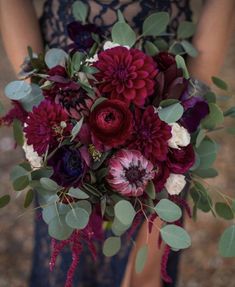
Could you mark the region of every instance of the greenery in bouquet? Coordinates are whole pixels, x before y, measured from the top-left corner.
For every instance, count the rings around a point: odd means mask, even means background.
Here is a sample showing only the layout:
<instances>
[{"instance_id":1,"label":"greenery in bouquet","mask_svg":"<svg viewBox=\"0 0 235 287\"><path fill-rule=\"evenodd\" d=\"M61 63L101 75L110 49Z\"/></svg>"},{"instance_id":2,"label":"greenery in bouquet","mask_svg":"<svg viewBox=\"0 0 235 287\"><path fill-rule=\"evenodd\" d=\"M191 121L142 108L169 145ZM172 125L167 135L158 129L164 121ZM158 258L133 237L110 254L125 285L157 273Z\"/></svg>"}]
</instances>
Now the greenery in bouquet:
<instances>
[{"instance_id":1,"label":"greenery in bouquet","mask_svg":"<svg viewBox=\"0 0 235 287\"><path fill-rule=\"evenodd\" d=\"M178 250L188 248L191 244L190 236L183 227L182 216L184 211L190 216L195 218L198 209L229 220L234 218L235 207L234 200L215 188L216 196L211 197L210 189L204 179L217 176L217 171L212 167L219 149L218 144L209 136L213 131L221 129L232 132L232 128L226 129L224 123L225 117L235 117L235 107L223 112L217 103L218 96L205 85L199 81L190 77L185 63L184 55L197 56L197 52L187 39L193 36L195 26L190 22L183 22L178 26L177 36L166 32L170 16L165 12L153 13L143 23L142 35L137 36L119 10L117 23L112 27L111 36L93 25L86 24L87 6L78 0L72 8L76 21L68 25L68 35L72 39L67 51L56 48L48 49L44 55L36 55L29 47L29 52L20 74L22 80L13 81L6 86L5 94L12 102L13 107L0 121L1 125L12 125L16 143L24 149L26 161L14 167L11 173L11 178L15 191L25 194L24 208L28 208L36 197L42 212L42 218L48 225L48 231L52 239L52 254L50 266L53 270L57 256L64 246L70 244L73 254L73 259L68 274L66 286L72 286L72 279L84 244L87 244L92 254L96 258L95 240L103 240L103 253L107 256L114 256L129 237L130 239L144 221L148 222L146 244L138 251L135 264L137 273L143 270L148 250L148 235L156 229L160 231L159 245L165 244L162 267L162 276L165 281L172 281L165 270L169 249ZM221 254L226 257L235 256L235 225L231 225L220 238L219 249ZM213 77L214 85L229 94L227 83L217 77ZM7 194L0 198L0 207L7 205L11 196ZM186 198L187 194L191 197L193 204L192 211ZM159 227L154 221L158 216L163 222ZM104 230L109 230L110 236L105 238Z\"/></svg>"}]
</instances>

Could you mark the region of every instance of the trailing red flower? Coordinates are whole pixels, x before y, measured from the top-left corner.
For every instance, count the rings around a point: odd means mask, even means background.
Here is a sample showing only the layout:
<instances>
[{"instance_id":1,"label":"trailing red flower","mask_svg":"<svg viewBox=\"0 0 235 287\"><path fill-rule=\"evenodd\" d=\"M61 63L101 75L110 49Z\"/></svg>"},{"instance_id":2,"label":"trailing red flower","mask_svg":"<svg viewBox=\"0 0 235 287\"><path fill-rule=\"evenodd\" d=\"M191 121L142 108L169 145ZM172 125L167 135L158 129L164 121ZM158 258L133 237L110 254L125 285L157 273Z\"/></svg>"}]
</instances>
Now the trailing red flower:
<instances>
[{"instance_id":1,"label":"trailing red flower","mask_svg":"<svg viewBox=\"0 0 235 287\"><path fill-rule=\"evenodd\" d=\"M26 119L28 114L22 107L19 102L15 101L12 101L13 108L7 113L4 117L0 118L0 126L3 125L7 125L5 126L11 125L15 118L16 119L20 121L20 122L24 123Z\"/></svg>"},{"instance_id":2,"label":"trailing red flower","mask_svg":"<svg viewBox=\"0 0 235 287\"><path fill-rule=\"evenodd\" d=\"M171 127L167 124L161 120L155 112L153 107L149 106L143 113L140 111L136 110L134 130L131 141L129 145L129 148L138 150L148 159L155 165L158 161L163 161L167 159L168 147L168 141L171 137Z\"/></svg>"},{"instance_id":3,"label":"trailing red flower","mask_svg":"<svg viewBox=\"0 0 235 287\"><path fill-rule=\"evenodd\" d=\"M166 166L166 162L158 162L155 167L156 169L155 178L154 176L153 183L154 183L156 192L161 192L165 185L168 178L170 174L170 171L167 165Z\"/></svg>"},{"instance_id":4,"label":"trailing red flower","mask_svg":"<svg viewBox=\"0 0 235 287\"><path fill-rule=\"evenodd\" d=\"M26 125L24 130L28 145L33 145L34 150L40 155L42 155L47 151L48 147L50 150L58 145L59 141L63 139L65 136L70 134L71 127L68 123L68 115L60 105L53 103L49 101L45 100L37 107L34 107L32 112L28 114L27 120L25 121ZM61 122L66 122L67 125L64 129L61 125Z\"/></svg>"},{"instance_id":5,"label":"trailing red flower","mask_svg":"<svg viewBox=\"0 0 235 287\"><path fill-rule=\"evenodd\" d=\"M126 104L119 100L106 100L94 108L94 109L91 113L89 123L90 121L90 126L91 130L95 137L105 145L112 147L116 147L125 143L130 136L132 131L132 114Z\"/></svg>"},{"instance_id":6,"label":"trailing red flower","mask_svg":"<svg viewBox=\"0 0 235 287\"><path fill-rule=\"evenodd\" d=\"M124 101L128 104L132 102L138 106L143 106L147 97L153 94L155 82L154 78L157 74L157 68L152 58L137 49L128 49L121 46L106 50L98 54L99 60L93 65L100 70L94 75L99 82L99 88L100 92L105 94L113 99L118 99Z\"/></svg>"}]
</instances>

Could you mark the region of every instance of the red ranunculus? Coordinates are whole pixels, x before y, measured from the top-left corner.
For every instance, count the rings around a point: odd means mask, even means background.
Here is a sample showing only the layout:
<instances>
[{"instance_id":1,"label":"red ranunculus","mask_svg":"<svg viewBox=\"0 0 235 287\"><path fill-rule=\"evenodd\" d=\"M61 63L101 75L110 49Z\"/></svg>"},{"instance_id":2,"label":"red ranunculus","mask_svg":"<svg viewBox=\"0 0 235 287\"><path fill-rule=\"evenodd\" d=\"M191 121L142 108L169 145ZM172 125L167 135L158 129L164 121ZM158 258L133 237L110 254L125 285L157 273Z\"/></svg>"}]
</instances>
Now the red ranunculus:
<instances>
[{"instance_id":1,"label":"red ranunculus","mask_svg":"<svg viewBox=\"0 0 235 287\"><path fill-rule=\"evenodd\" d=\"M99 60L93 64L100 71L94 75L99 82L99 88L100 92L105 94L112 99L118 99L124 101L128 104L132 102L138 106L143 106L148 96L153 95L155 83L154 78L158 72L157 67L152 58L141 51L137 49L129 49L119 46L114 48L105 50L98 55Z\"/></svg>"},{"instance_id":2,"label":"red ranunculus","mask_svg":"<svg viewBox=\"0 0 235 287\"><path fill-rule=\"evenodd\" d=\"M190 143L189 145L180 149L170 149L168 155L167 164L171 171L172 172L178 174L183 174L187 172L193 165L195 162L195 153L192 145Z\"/></svg>"},{"instance_id":3,"label":"red ranunculus","mask_svg":"<svg viewBox=\"0 0 235 287\"><path fill-rule=\"evenodd\" d=\"M115 147L125 143L130 136L132 131L132 115L128 107L124 102L117 100L105 100L95 108L92 112L90 116L90 125L93 135L105 145L112 147Z\"/></svg>"}]
</instances>

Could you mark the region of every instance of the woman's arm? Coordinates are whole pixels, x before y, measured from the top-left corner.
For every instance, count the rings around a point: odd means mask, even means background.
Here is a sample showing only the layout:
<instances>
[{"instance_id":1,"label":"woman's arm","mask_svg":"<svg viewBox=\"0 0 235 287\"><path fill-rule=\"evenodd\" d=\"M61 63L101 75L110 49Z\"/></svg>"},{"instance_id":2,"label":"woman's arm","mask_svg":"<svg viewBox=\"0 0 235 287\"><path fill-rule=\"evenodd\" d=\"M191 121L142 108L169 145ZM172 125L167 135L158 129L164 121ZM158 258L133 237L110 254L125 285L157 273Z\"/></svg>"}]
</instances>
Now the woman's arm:
<instances>
[{"instance_id":1,"label":"woman's arm","mask_svg":"<svg viewBox=\"0 0 235 287\"><path fill-rule=\"evenodd\" d=\"M16 73L18 72L21 64L22 64L24 59L27 54L27 46L31 46L35 52L41 52L43 48L41 36L37 17L34 9L32 0L0 0L0 28L3 41L7 54L12 65Z\"/></svg>"},{"instance_id":2,"label":"woman's arm","mask_svg":"<svg viewBox=\"0 0 235 287\"><path fill-rule=\"evenodd\" d=\"M199 53L198 57L189 59L189 68L191 75L209 84L211 81L211 77L218 74L223 63L230 39L233 26L233 19L235 15L235 0L227 0L223 1L219 0L206 0L201 15L199 19L197 31L193 40L194 46L198 49Z\"/></svg>"}]
</instances>

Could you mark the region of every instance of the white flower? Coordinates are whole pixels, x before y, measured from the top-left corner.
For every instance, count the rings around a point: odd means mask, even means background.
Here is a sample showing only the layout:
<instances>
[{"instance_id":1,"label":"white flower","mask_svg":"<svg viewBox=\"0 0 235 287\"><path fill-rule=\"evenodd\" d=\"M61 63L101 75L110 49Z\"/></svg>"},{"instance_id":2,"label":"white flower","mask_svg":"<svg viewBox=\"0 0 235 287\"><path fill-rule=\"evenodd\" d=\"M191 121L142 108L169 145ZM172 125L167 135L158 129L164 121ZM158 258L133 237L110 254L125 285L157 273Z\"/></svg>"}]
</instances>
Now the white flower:
<instances>
[{"instance_id":1,"label":"white flower","mask_svg":"<svg viewBox=\"0 0 235 287\"><path fill-rule=\"evenodd\" d=\"M121 46L120 44L109 41L106 41L104 44L103 49L105 50L113 48L120 46ZM130 49L130 47L126 45L124 46L122 47L124 47L128 49Z\"/></svg>"},{"instance_id":2,"label":"white flower","mask_svg":"<svg viewBox=\"0 0 235 287\"><path fill-rule=\"evenodd\" d=\"M165 185L165 186L167 190L170 195L177 195L182 191L186 184L185 176L184 175L171 173Z\"/></svg>"},{"instance_id":3,"label":"white flower","mask_svg":"<svg viewBox=\"0 0 235 287\"><path fill-rule=\"evenodd\" d=\"M32 145L28 145L26 141L26 139L23 146L23 151L24 149L26 159L28 160L30 164L33 169L37 169L41 167L43 162L42 158L35 152Z\"/></svg>"},{"instance_id":4,"label":"white flower","mask_svg":"<svg viewBox=\"0 0 235 287\"><path fill-rule=\"evenodd\" d=\"M92 57L91 58L87 58L86 61L87 63L91 63L91 64L98 61L98 54L96 54Z\"/></svg>"},{"instance_id":5,"label":"white flower","mask_svg":"<svg viewBox=\"0 0 235 287\"><path fill-rule=\"evenodd\" d=\"M181 126L177 123L173 123L169 125L172 127L171 132L172 133L172 137L169 139L168 144L171 148L174 148L179 149L180 147L184 147L189 145L190 143L190 135L188 131L182 126Z\"/></svg>"}]
</instances>

